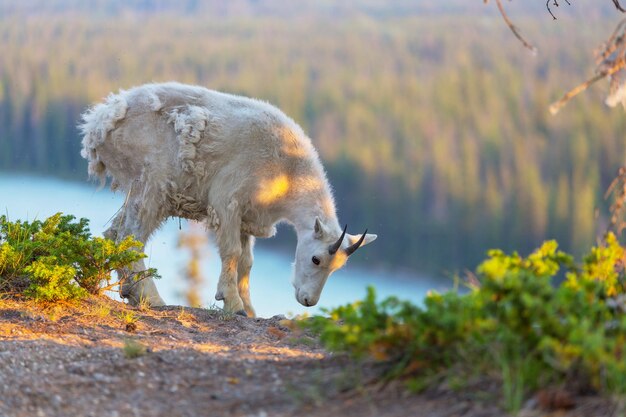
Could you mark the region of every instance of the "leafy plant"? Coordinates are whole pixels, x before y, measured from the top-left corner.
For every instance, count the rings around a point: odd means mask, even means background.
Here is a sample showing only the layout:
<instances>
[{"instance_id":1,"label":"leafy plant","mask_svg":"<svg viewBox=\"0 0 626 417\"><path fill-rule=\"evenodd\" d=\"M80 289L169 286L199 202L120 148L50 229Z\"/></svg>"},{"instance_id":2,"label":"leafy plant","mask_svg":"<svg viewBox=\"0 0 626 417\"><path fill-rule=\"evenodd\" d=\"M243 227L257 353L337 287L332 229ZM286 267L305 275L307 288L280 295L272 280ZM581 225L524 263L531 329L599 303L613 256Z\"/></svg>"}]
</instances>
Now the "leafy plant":
<instances>
[{"instance_id":1,"label":"leafy plant","mask_svg":"<svg viewBox=\"0 0 626 417\"><path fill-rule=\"evenodd\" d=\"M22 293L26 296L47 301L69 300L82 298L88 293L97 294L104 288L110 287L111 271L127 267L146 256L135 249L143 247L141 243L129 237L118 243L99 237L92 237L89 231L87 218L76 221L74 216L58 213L43 221L24 222L20 221L11 222L4 216L0 216L0 292ZM144 275L157 275L153 268L136 275L139 279Z\"/></svg>"},{"instance_id":2,"label":"leafy plant","mask_svg":"<svg viewBox=\"0 0 626 417\"><path fill-rule=\"evenodd\" d=\"M508 255L498 250L489 251L487 259L476 269L480 284L473 287L465 295L452 291L443 294L429 293L421 306L391 297L378 302L373 288L369 288L363 301L325 311L329 317L318 316L301 321L301 325L318 333L322 341L329 349L347 352L359 359L368 358L388 364L386 377L400 377L406 379L410 387L417 390L427 388L432 378L445 378L457 385L460 376L470 377L477 374L496 375L502 382L504 406L512 412L519 409L525 396L543 386L588 381L589 387L604 392L626 392L626 361L623 348L626 337L626 299L623 261L625 252L613 234L608 234L602 244L593 248L580 265L575 263L573 257L559 250L555 241L548 241L525 259L516 253ZM585 377L576 382L574 376Z\"/></svg>"},{"instance_id":3,"label":"leafy plant","mask_svg":"<svg viewBox=\"0 0 626 417\"><path fill-rule=\"evenodd\" d=\"M123 350L124 356L128 359L134 359L146 355L148 351L147 347L141 343L134 339L130 338L124 340Z\"/></svg>"},{"instance_id":4,"label":"leafy plant","mask_svg":"<svg viewBox=\"0 0 626 417\"><path fill-rule=\"evenodd\" d=\"M125 311L117 314L117 316L125 325L132 324L136 323L138 321L138 317L131 311Z\"/></svg>"}]
</instances>

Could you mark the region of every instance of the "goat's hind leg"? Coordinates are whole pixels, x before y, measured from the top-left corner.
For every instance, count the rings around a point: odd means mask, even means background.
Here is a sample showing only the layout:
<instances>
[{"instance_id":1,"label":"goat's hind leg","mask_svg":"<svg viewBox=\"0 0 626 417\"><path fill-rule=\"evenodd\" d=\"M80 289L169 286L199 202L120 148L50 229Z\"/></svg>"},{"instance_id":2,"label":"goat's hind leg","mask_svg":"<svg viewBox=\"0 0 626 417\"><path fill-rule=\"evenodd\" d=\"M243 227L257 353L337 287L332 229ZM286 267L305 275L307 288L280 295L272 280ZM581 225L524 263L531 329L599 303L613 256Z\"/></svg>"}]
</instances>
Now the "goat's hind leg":
<instances>
[{"instance_id":1,"label":"goat's hind leg","mask_svg":"<svg viewBox=\"0 0 626 417\"><path fill-rule=\"evenodd\" d=\"M134 306L145 304L152 306L163 306L165 303L157 291L155 283L151 277L143 277L140 279L135 279L139 273L147 270L143 258L131 264L130 268L117 269L117 271L120 282L120 297L128 299L129 303ZM140 221L139 204L128 201L113 220L110 228L104 232L104 236L119 243L128 236L133 235L135 239L145 245L147 240L150 235L156 228L153 224ZM143 248L134 248L138 251L143 252Z\"/></svg>"}]
</instances>

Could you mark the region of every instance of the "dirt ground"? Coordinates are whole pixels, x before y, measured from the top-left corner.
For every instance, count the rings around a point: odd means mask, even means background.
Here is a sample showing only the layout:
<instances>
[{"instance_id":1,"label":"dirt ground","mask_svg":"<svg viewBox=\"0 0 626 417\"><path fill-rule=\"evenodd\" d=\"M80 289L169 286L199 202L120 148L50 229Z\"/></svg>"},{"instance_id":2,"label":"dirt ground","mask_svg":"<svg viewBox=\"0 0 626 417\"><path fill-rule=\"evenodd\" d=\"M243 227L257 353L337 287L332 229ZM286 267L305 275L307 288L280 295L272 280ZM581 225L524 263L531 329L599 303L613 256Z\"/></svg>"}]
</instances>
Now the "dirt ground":
<instances>
[{"instance_id":1,"label":"dirt ground","mask_svg":"<svg viewBox=\"0 0 626 417\"><path fill-rule=\"evenodd\" d=\"M90 299L79 306L68 305L49 307L8 299L0 300L0 417L66 416L229 416L271 417L290 416L487 417L508 415L501 410L497 384L466 392L453 391L440 387L419 395L408 395L400 385L384 385L374 379L377 372L374 365L355 364L344 356L327 352L311 337L294 330L284 318L256 319L224 314L220 311L169 306L156 309L137 309L103 297ZM542 398L529 400L520 415L524 417L544 416L599 417L618 415L616 405L607 398L575 398L569 410L548 410L541 406Z\"/></svg>"}]
</instances>

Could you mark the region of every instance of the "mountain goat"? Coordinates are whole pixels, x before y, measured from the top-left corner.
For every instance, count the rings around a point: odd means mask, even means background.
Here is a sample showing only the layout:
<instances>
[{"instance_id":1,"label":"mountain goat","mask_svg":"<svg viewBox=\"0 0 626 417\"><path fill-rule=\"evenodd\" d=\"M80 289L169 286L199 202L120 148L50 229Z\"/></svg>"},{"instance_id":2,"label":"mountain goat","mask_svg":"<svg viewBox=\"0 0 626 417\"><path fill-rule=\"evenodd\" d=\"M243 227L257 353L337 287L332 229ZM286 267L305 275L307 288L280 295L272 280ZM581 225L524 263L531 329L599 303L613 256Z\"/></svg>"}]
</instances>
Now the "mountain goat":
<instances>
[{"instance_id":1,"label":"mountain goat","mask_svg":"<svg viewBox=\"0 0 626 417\"><path fill-rule=\"evenodd\" d=\"M111 177L111 189L126 192L126 201L104 235L118 241L129 235L144 243L166 218L175 217L204 221L214 231L222 265L215 298L224 301L225 310L254 317L248 289L249 275L253 260L254 237L272 237L275 233L275 224L283 220L294 226L297 236L293 282L297 301L307 307L317 303L328 276L346 263L348 257L361 246L372 242L377 236L366 232L359 236L350 235L340 228L330 187L316 151L302 129L279 109L265 102L178 83L144 85L109 95L103 103L95 105L83 114L80 128L83 135L81 155L88 160L88 173L105 184L106 177ZM154 306L164 304L152 279L133 280L128 278L146 268L142 260L127 270L118 271L122 280L120 294L133 305L143 300Z\"/></svg>"}]
</instances>

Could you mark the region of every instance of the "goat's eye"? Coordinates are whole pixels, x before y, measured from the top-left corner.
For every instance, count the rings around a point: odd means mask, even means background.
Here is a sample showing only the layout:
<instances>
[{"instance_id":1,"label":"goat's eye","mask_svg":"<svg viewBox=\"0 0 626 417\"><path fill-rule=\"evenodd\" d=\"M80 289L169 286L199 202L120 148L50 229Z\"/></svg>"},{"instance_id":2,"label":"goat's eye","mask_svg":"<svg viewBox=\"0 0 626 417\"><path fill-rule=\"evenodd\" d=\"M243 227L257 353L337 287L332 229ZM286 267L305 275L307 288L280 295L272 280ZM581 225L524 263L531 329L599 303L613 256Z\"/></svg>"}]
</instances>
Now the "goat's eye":
<instances>
[{"instance_id":1,"label":"goat's eye","mask_svg":"<svg viewBox=\"0 0 626 417\"><path fill-rule=\"evenodd\" d=\"M315 265L319 265L320 263L320 259L315 256L312 257L312 261Z\"/></svg>"}]
</instances>

